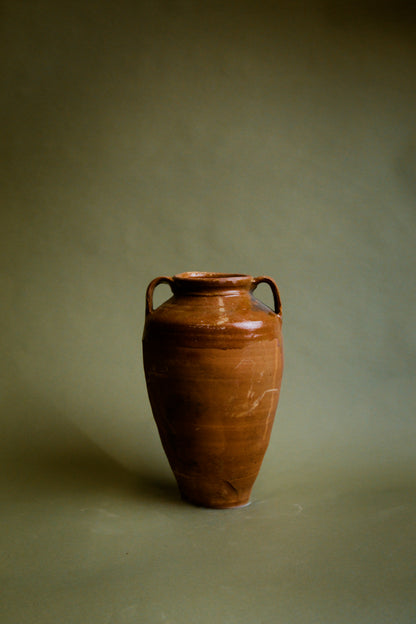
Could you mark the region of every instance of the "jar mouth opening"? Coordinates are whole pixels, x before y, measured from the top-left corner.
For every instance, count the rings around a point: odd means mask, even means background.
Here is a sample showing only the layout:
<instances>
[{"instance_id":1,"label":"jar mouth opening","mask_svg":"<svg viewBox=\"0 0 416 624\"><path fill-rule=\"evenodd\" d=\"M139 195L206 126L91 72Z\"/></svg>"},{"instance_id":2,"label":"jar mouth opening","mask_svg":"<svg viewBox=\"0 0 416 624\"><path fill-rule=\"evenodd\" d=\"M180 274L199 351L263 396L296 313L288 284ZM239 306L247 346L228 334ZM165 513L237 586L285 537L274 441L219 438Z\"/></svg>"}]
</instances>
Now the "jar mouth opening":
<instances>
[{"instance_id":1,"label":"jar mouth opening","mask_svg":"<svg viewBox=\"0 0 416 624\"><path fill-rule=\"evenodd\" d=\"M249 288L252 283L252 277L248 275L239 273L204 272L192 271L177 274L173 276L173 286L188 289L210 289L217 288L228 289Z\"/></svg>"},{"instance_id":2,"label":"jar mouth opening","mask_svg":"<svg viewBox=\"0 0 416 624\"><path fill-rule=\"evenodd\" d=\"M214 279L242 278L246 278L251 277L245 274L235 273L208 272L207 272L187 272L176 274L172 279L194 279L203 280Z\"/></svg>"}]
</instances>

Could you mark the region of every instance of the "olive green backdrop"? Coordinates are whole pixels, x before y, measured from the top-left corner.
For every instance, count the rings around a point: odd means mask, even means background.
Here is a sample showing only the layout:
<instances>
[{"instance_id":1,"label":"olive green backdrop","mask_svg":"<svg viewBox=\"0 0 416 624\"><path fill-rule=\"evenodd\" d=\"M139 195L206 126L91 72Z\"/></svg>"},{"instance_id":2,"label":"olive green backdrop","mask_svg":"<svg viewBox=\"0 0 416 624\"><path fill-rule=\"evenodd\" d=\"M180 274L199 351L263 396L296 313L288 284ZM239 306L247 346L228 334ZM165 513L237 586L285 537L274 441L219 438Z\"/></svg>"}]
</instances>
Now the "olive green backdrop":
<instances>
[{"instance_id":1,"label":"olive green backdrop","mask_svg":"<svg viewBox=\"0 0 416 624\"><path fill-rule=\"evenodd\" d=\"M130 622L414 622L415 363L416 173L416 12L406 3L384 2L376 4L156 1L27 2L6 0L1 8L1 362L3 518L2 622L104 622L114 624ZM248 510L217 512L195 509L180 502L152 420L143 377L140 346L146 285L153 277L190 270L270 274L279 284L284 308L285 370L281 398L271 443ZM271 303L271 294L262 286L257 295ZM167 287L159 287L157 302L170 295Z\"/></svg>"}]
</instances>

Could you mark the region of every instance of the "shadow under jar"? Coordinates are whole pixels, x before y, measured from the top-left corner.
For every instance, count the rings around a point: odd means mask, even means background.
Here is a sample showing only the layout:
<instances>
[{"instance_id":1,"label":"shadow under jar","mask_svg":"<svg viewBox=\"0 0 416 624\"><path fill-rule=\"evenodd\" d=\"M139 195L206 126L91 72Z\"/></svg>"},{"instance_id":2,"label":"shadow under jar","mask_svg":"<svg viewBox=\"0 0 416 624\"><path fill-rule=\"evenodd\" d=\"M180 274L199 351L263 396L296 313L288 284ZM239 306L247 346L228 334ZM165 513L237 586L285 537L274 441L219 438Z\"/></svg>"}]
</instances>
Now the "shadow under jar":
<instances>
[{"instance_id":1,"label":"shadow under jar","mask_svg":"<svg viewBox=\"0 0 416 624\"><path fill-rule=\"evenodd\" d=\"M196 505L213 508L227 508L243 506L249 503L251 491L268 445L278 401L283 369L283 353L281 332L282 312L279 291L274 279L239 274L188 272L169 277L158 277L149 284L146 295L146 317L143 338L144 369L150 402L163 447L184 499ZM253 291L263 281L271 287L274 299L274 311L253 296ZM160 283L170 284L173 296L157 308L153 310L153 290Z\"/></svg>"}]
</instances>

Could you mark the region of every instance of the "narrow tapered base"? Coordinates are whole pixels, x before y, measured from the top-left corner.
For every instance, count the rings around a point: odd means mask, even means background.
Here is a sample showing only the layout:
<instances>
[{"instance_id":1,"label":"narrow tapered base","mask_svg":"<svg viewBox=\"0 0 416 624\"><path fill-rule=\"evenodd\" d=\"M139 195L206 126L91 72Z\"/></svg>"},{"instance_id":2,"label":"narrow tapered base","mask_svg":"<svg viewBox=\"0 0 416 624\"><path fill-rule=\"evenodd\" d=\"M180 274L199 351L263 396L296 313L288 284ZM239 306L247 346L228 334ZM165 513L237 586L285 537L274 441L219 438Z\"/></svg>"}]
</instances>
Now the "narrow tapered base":
<instances>
[{"instance_id":1,"label":"narrow tapered base","mask_svg":"<svg viewBox=\"0 0 416 624\"><path fill-rule=\"evenodd\" d=\"M201 479L175 474L181 496L186 501L196 506L215 509L228 509L244 507L250 505L250 496L254 481L253 475L248 478L241 478L232 482L225 480Z\"/></svg>"}]
</instances>

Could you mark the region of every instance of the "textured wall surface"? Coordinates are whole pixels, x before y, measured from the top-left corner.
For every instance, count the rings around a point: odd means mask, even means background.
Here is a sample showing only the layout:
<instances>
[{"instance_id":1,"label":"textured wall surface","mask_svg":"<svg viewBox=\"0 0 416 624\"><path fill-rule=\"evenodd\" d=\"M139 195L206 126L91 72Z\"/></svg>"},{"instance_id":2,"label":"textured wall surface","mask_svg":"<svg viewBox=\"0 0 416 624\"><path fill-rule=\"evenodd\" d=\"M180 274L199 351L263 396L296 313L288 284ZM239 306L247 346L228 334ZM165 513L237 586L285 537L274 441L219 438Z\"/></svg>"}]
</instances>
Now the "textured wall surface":
<instances>
[{"instance_id":1,"label":"textured wall surface","mask_svg":"<svg viewBox=\"0 0 416 624\"><path fill-rule=\"evenodd\" d=\"M278 282L283 300L286 366L275 430L257 485L257 496L266 500L290 484L353 478L353 483L414 483L416 334L415 330L416 208L416 13L404 3L359 4L238 2L20 1L5 0L1 16L1 95L0 190L2 453L12 467L3 471L9 498L33 499L31 479L41 490L48 474L57 493L62 482L79 491L71 471L93 487L97 465L115 487L128 475L137 475L148 490L172 479L151 418L142 369L140 345L146 284L156 275L198 270L270 274ZM142 612L134 600L113 613L89 621L131 622ZM142 621L185 621L166 609L147 612ZM253 622L253 605L223 622ZM188 622L222 621L215 611L198 620L185 610ZM30 621L12 608L8 622ZM267 303L272 299L266 287L257 292ZM410 621L396 615L376 621ZM65 621L59 609L50 621ZM327 621L345 621L332 612ZM169 293L160 287L159 301Z\"/></svg>"}]
</instances>

